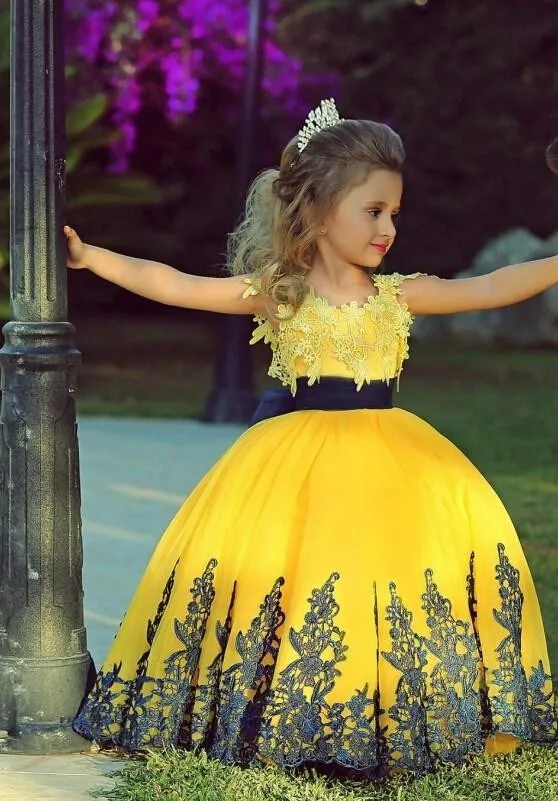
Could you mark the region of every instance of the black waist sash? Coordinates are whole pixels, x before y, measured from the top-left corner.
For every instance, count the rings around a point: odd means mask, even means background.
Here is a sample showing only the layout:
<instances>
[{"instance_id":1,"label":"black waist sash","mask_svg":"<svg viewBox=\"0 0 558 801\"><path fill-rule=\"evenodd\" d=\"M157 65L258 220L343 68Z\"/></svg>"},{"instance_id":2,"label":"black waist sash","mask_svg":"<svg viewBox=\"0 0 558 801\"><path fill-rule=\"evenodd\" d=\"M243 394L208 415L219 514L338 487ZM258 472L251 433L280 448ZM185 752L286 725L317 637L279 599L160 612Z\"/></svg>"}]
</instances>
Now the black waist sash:
<instances>
[{"instance_id":1,"label":"black waist sash","mask_svg":"<svg viewBox=\"0 0 558 801\"><path fill-rule=\"evenodd\" d=\"M297 390L294 398L288 389L270 390L264 393L250 423L252 425L274 416L302 410L322 410L326 411L364 409L387 409L393 407L393 381L373 381L357 390L353 378L346 378L326 376L321 378L319 383L308 386L306 377L297 379Z\"/></svg>"}]
</instances>

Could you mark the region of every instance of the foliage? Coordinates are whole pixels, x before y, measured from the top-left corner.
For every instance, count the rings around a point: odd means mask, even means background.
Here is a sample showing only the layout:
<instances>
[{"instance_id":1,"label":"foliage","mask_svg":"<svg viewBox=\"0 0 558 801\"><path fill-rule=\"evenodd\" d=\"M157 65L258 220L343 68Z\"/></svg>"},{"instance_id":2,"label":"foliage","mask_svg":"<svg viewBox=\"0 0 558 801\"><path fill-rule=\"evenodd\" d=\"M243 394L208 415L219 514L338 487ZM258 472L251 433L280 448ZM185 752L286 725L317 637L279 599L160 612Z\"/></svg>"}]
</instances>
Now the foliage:
<instances>
[{"instance_id":1,"label":"foliage","mask_svg":"<svg viewBox=\"0 0 558 801\"><path fill-rule=\"evenodd\" d=\"M556 230L556 180L544 166L544 148L558 128L555 89L558 79L555 43L558 33L558 6L554 0L532 0L528 3L439 0L282 0L272 8L268 45L284 55L285 72L268 68L260 125L253 154L253 171L277 162L282 147L299 126L307 110L323 96L335 93L343 117L373 117L391 123L403 136L408 153L405 197L399 239L386 267L408 272L420 269L447 276L466 268L486 241L511 228L522 227L545 239ZM174 199L153 209L148 219L123 213L108 220L122 231L117 249L136 248L142 256L141 235L158 237L156 255L193 272L212 272L224 248L225 236L239 211L235 170L245 37L241 23L249 0L182 0L189 17L169 13L180 0L125 0L67 0L70 27L84 23L89 27L73 37L71 45L85 77L70 81L70 97L95 89L108 91L107 119L116 107L114 122L122 125L123 136L111 158L118 167L128 150L131 165L147 173L157 185L175 189ZM184 59L196 56L186 81L172 57L180 40ZM116 13L109 37L105 16ZM128 84L116 78L121 72L132 75ZM86 216L89 228L97 213ZM126 106L120 119L117 104Z\"/></svg>"},{"instance_id":2,"label":"foliage","mask_svg":"<svg viewBox=\"0 0 558 801\"><path fill-rule=\"evenodd\" d=\"M67 151L66 168L68 179L68 191L67 214L73 225L80 229L84 226L96 239L98 243L109 247L114 240L114 234L102 221L96 229L90 222L100 208L117 208L160 204L166 195L146 177L138 173L130 173L125 176L115 176L99 168L99 156L118 139L118 131L111 130L102 122L107 113L108 99L106 94L98 93L86 96L68 107L66 119ZM3 6L0 10L0 270L7 266L8 258L10 188L9 184L10 160L9 137L10 125L9 78L9 51L10 19L9 8ZM7 278L5 271L2 275L5 290ZM96 155L96 160L89 157Z\"/></svg>"},{"instance_id":3,"label":"foliage","mask_svg":"<svg viewBox=\"0 0 558 801\"><path fill-rule=\"evenodd\" d=\"M112 121L123 133L114 154L113 170L124 170L136 141L136 115L145 104L160 109L170 122L180 123L198 107L201 84L208 81L226 84L228 90L238 94L245 80L249 10L248 0L67 0L68 36L72 58L77 58L92 80L107 88L111 98ZM299 60L288 55L277 43L275 35L277 16L280 10L280 0L267 0L265 30L263 45L264 69L262 84L264 103L279 104L286 110L301 110L300 91L304 83Z\"/></svg>"},{"instance_id":4,"label":"foliage","mask_svg":"<svg viewBox=\"0 0 558 801\"><path fill-rule=\"evenodd\" d=\"M305 775L290 775L274 768L243 770L207 759L202 751L200 755L172 750L148 754L146 758L124 763L120 778L115 787L93 793L98 797L112 801L147 801L156 798L162 801L286 801L440 801L465 801L482 798L486 801L554 801L558 788L558 763L554 752L540 748L528 748L515 757L479 758L463 769L445 767L436 774L426 776L413 782L403 775L385 784L329 780L308 770Z\"/></svg>"}]
</instances>

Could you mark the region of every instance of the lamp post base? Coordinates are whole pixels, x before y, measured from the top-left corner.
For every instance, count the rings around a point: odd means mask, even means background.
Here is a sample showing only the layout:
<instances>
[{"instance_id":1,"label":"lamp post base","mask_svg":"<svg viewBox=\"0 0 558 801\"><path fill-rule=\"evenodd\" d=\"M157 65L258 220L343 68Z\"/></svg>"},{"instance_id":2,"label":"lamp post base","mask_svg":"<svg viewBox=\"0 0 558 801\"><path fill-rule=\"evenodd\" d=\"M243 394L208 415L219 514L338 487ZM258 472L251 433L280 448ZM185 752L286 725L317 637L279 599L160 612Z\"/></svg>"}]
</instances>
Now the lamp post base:
<instances>
[{"instance_id":1,"label":"lamp post base","mask_svg":"<svg viewBox=\"0 0 558 801\"><path fill-rule=\"evenodd\" d=\"M0 674L1 702L0 711L0 753L42 754L73 753L84 750L87 746L87 741L72 730L72 721L77 712L81 697L94 680L94 666L90 655L86 652L78 655L62 658L21 658L0 656Z\"/></svg>"},{"instance_id":2,"label":"lamp post base","mask_svg":"<svg viewBox=\"0 0 558 801\"><path fill-rule=\"evenodd\" d=\"M91 681L92 661L88 652L83 618L82 555L77 430L74 403L75 370L81 356L73 345L73 326L66 322L10 322L3 327L5 341L0 353L2 372L2 406L0 416L0 607L0 731L7 733L0 746L27 753L51 753L82 748L71 730L71 722Z\"/></svg>"},{"instance_id":3,"label":"lamp post base","mask_svg":"<svg viewBox=\"0 0 558 801\"><path fill-rule=\"evenodd\" d=\"M0 754L29 755L46 756L51 755L74 754L88 750L90 743L72 730L70 722L61 723L55 727L46 725L42 727L35 724L28 730L20 731L16 737L11 737L0 729Z\"/></svg>"}]
</instances>

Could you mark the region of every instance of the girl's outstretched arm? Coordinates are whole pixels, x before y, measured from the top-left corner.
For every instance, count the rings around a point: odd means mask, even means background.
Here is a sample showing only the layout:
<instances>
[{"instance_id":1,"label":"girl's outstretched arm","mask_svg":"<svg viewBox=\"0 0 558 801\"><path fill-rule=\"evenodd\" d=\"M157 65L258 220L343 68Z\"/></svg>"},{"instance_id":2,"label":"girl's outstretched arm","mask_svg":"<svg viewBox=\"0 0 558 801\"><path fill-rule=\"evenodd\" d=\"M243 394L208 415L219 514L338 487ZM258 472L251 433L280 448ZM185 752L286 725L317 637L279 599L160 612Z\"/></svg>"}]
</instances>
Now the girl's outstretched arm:
<instances>
[{"instance_id":1,"label":"girl's outstretched arm","mask_svg":"<svg viewBox=\"0 0 558 801\"><path fill-rule=\"evenodd\" d=\"M88 269L103 278L134 293L163 304L188 308L233 314L256 314L265 312L265 298L256 294L243 297L247 287L242 276L219 278L206 277L186 274L163 263L130 257L101 248L83 243L75 231L66 225L64 230L67 240L67 266L74 269Z\"/></svg>"},{"instance_id":2,"label":"girl's outstretched arm","mask_svg":"<svg viewBox=\"0 0 558 801\"><path fill-rule=\"evenodd\" d=\"M418 277L412 281L404 281L401 290L401 300L406 303L413 314L448 314L509 306L537 295L558 283L558 255L548 258L506 266L484 275L459 279L444 279L433 276Z\"/></svg>"}]
</instances>

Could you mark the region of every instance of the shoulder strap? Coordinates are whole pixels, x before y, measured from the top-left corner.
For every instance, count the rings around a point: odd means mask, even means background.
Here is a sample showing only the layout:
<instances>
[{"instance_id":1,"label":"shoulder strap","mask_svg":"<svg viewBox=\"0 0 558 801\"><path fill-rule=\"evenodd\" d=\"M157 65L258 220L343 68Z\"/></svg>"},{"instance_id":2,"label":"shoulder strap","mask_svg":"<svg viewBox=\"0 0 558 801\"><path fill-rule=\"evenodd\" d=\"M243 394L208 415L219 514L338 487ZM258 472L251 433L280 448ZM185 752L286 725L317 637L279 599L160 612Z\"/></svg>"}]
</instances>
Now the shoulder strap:
<instances>
[{"instance_id":1,"label":"shoulder strap","mask_svg":"<svg viewBox=\"0 0 558 801\"><path fill-rule=\"evenodd\" d=\"M427 275L426 273L418 272L406 275L398 273L386 274L377 274L373 276L373 281L377 288L379 293L383 292L394 297L398 295L404 282L408 280Z\"/></svg>"}]
</instances>

